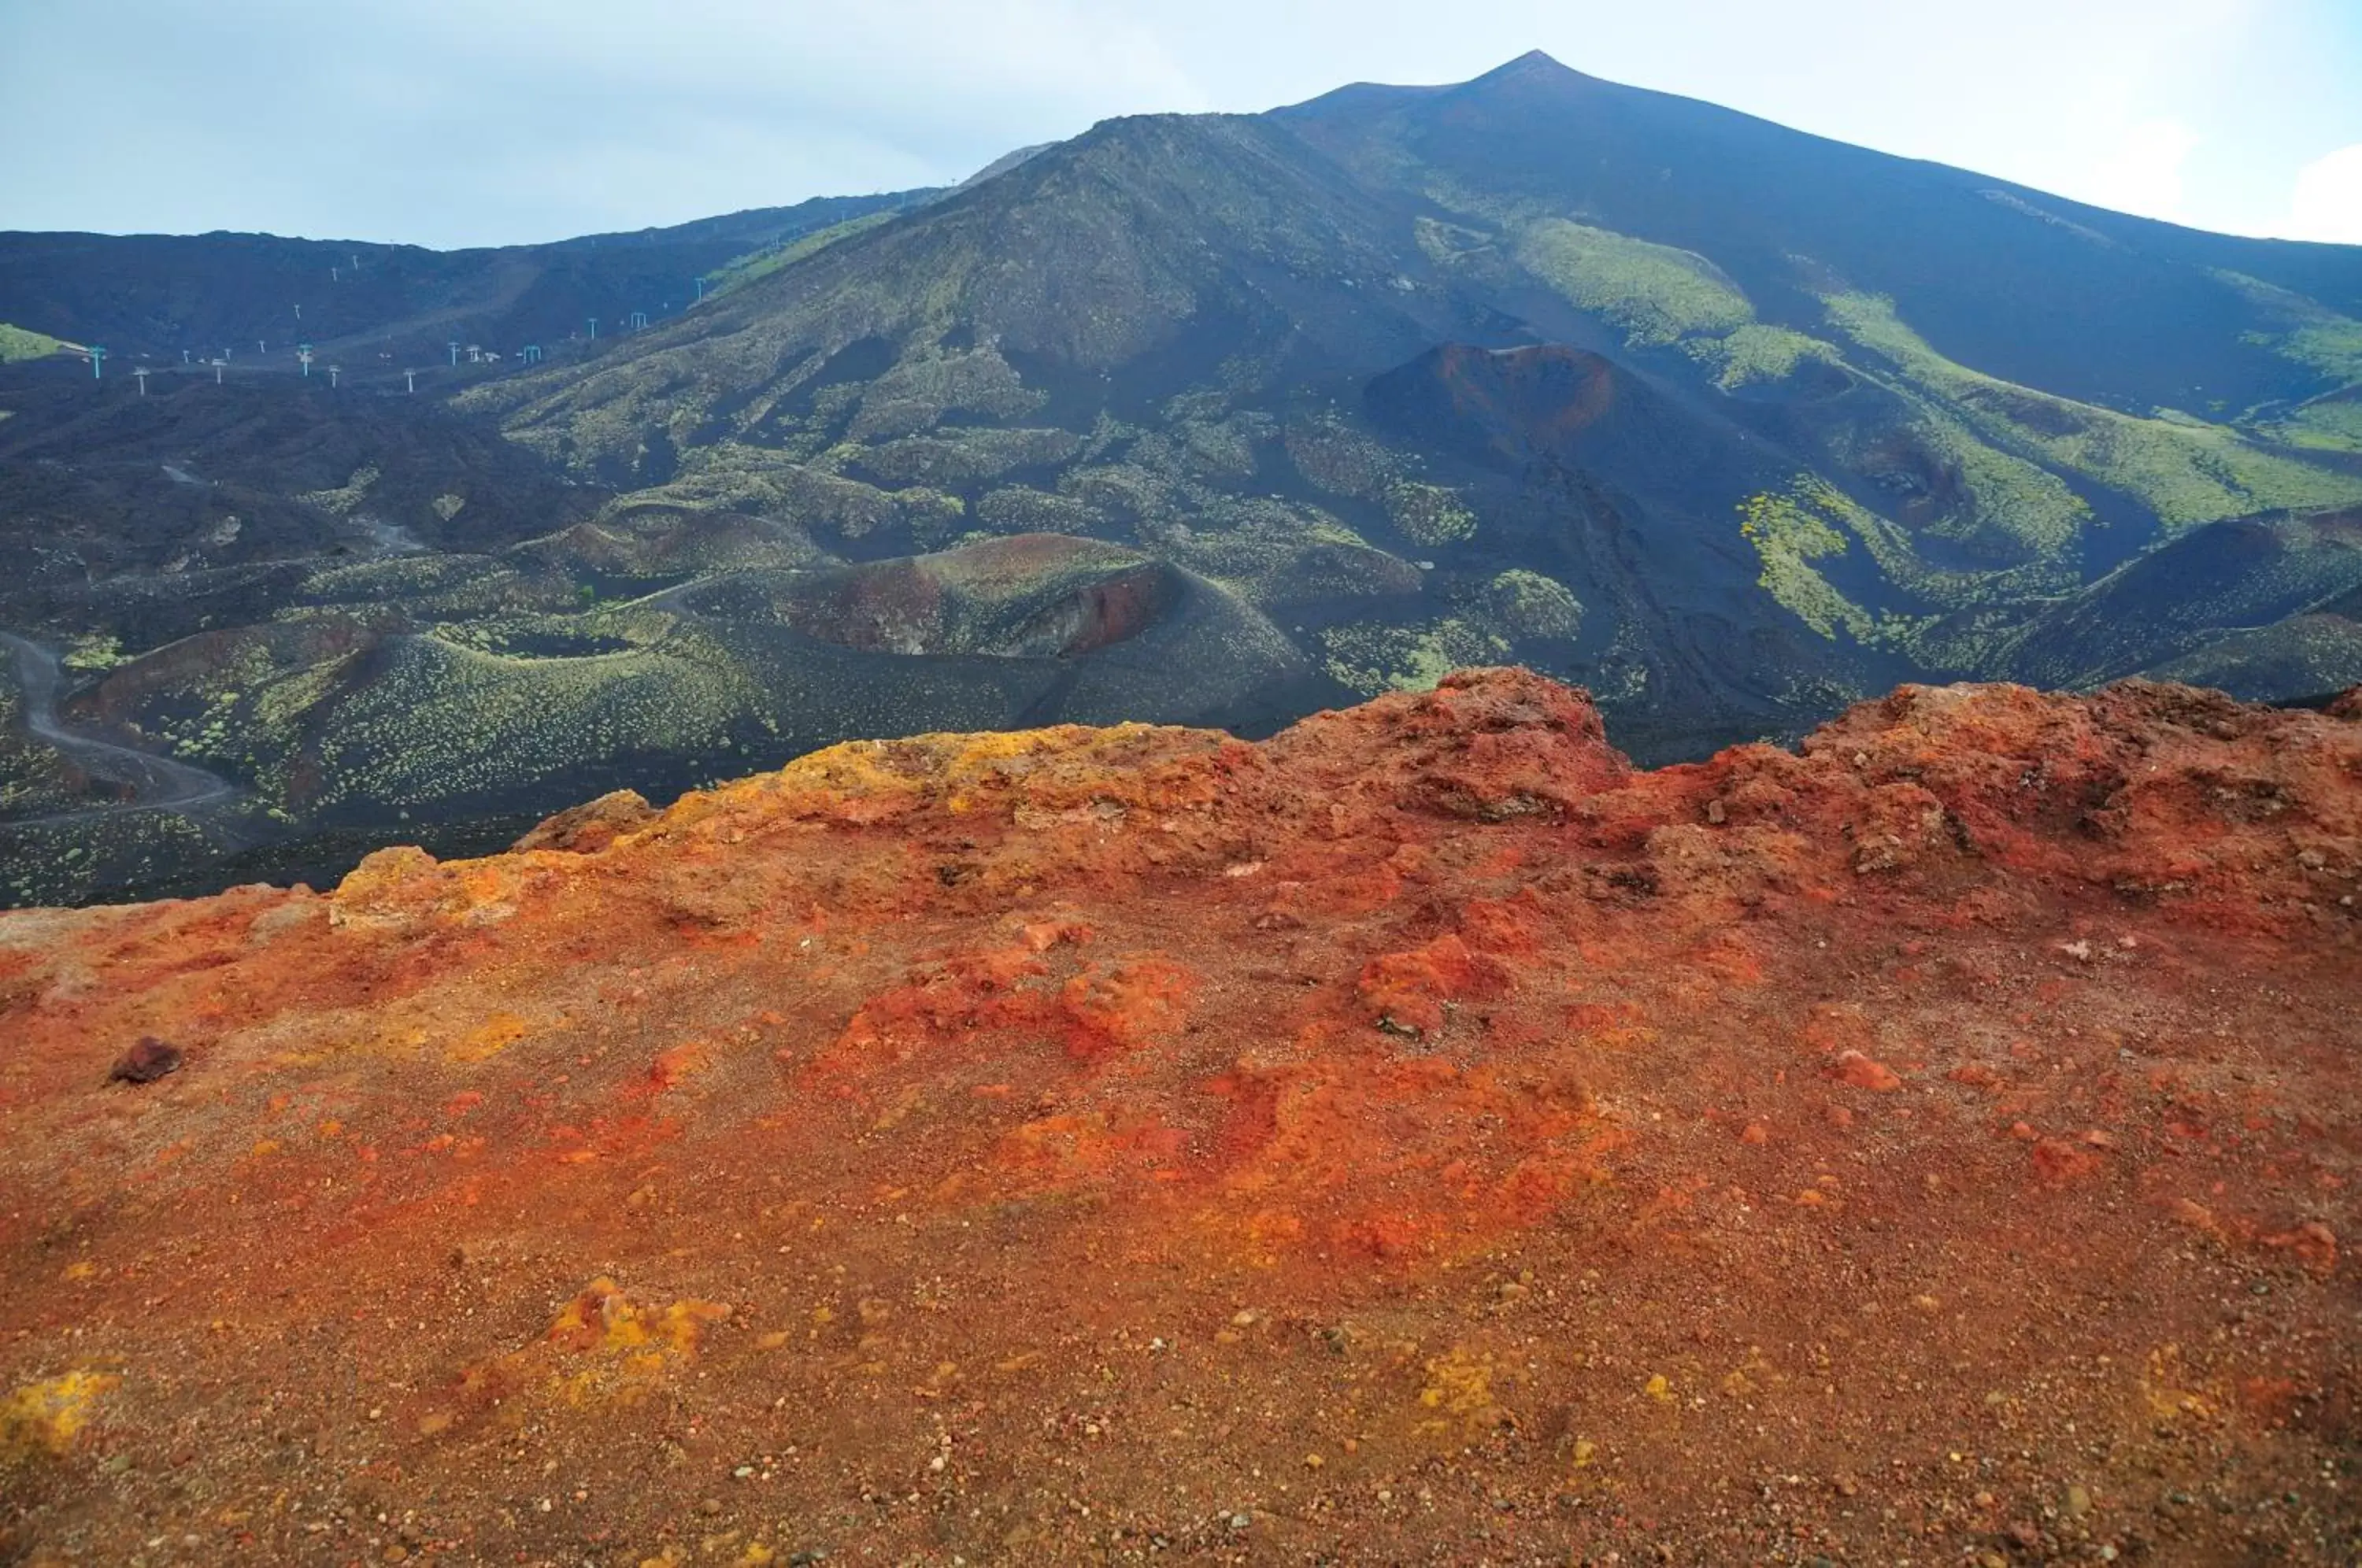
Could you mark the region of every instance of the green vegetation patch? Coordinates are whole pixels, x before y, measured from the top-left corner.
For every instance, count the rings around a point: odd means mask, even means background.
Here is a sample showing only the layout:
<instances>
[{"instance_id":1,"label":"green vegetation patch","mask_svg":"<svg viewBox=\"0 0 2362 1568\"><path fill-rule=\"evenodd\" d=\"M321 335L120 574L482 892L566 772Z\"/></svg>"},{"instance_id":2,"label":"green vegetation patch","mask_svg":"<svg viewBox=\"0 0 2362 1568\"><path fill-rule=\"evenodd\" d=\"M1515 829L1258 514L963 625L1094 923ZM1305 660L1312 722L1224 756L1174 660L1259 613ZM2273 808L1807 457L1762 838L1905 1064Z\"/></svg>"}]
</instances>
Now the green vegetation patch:
<instances>
[{"instance_id":1,"label":"green vegetation patch","mask_svg":"<svg viewBox=\"0 0 2362 1568\"><path fill-rule=\"evenodd\" d=\"M2339 315L2332 321L2311 323L2281 337L2273 347L2286 357L2324 370L2347 381L2362 381L2362 323Z\"/></svg>"},{"instance_id":2,"label":"green vegetation patch","mask_svg":"<svg viewBox=\"0 0 2362 1568\"><path fill-rule=\"evenodd\" d=\"M1174 431L1181 468L1202 478L1245 479L1258 470L1258 447L1277 433L1276 424L1266 414L1242 414L1221 419L1192 419L1182 422Z\"/></svg>"},{"instance_id":3,"label":"green vegetation patch","mask_svg":"<svg viewBox=\"0 0 2362 1568\"><path fill-rule=\"evenodd\" d=\"M1382 498L1389 521L1406 536L1422 546L1440 547L1468 539L1476 530L1477 517L1462 504L1454 491L1443 487L1415 480L1399 480L1386 487Z\"/></svg>"},{"instance_id":4,"label":"green vegetation patch","mask_svg":"<svg viewBox=\"0 0 2362 1568\"><path fill-rule=\"evenodd\" d=\"M1709 260L1694 253L1553 217L1528 227L1518 248L1518 260L1580 308L1606 316L1625 330L1629 346L1666 345L1696 333L1730 333L1754 320L1752 308L1745 294Z\"/></svg>"},{"instance_id":5,"label":"green vegetation patch","mask_svg":"<svg viewBox=\"0 0 2362 1568\"><path fill-rule=\"evenodd\" d=\"M0 901L14 907L80 905L98 900L128 886L152 883L160 877L212 860L225 849L200 823L171 811L150 810L110 813L33 826L0 827Z\"/></svg>"},{"instance_id":6,"label":"green vegetation patch","mask_svg":"<svg viewBox=\"0 0 2362 1568\"><path fill-rule=\"evenodd\" d=\"M2053 554L2070 546L2092 517L2091 506L2054 472L1981 440L1964 423L1930 409L1915 428L1915 435L1958 472L1969 503L1962 513L1935 531L1970 541L1987 536L2012 540L2034 555Z\"/></svg>"},{"instance_id":7,"label":"green vegetation patch","mask_svg":"<svg viewBox=\"0 0 2362 1568\"><path fill-rule=\"evenodd\" d=\"M365 466L354 471L344 486L304 493L295 498L304 502L319 507L339 517L348 516L367 499L370 490L382 475L376 466Z\"/></svg>"},{"instance_id":8,"label":"green vegetation patch","mask_svg":"<svg viewBox=\"0 0 2362 1568\"><path fill-rule=\"evenodd\" d=\"M1824 481L1807 475L1798 477L1785 492L1759 492L1738 503L1741 535L1755 547L1761 568L1758 581L1775 601L1803 620L1817 635L1834 640L1840 626L1859 641L1870 641L1877 629L1871 616L1831 586L1811 562L1843 555L1849 547L1847 537L1832 523L1849 503Z\"/></svg>"},{"instance_id":9,"label":"green vegetation patch","mask_svg":"<svg viewBox=\"0 0 2362 1568\"><path fill-rule=\"evenodd\" d=\"M1946 539L1992 560L2024 562L2055 562L2072 546L2092 515L2088 503L2051 470L1987 441L1942 402L1904 384L1873 378L1912 412L1904 422L1846 433L1835 442L1840 460L1852 471L1883 484L1898 481L1928 488L1940 509L1911 519L1913 533ZM1881 565L1893 575L1913 569L1881 555ZM1894 528L1894 539L1906 542L1910 536Z\"/></svg>"},{"instance_id":10,"label":"green vegetation patch","mask_svg":"<svg viewBox=\"0 0 2362 1568\"><path fill-rule=\"evenodd\" d=\"M616 504L672 506L689 510L723 509L790 521L848 539L857 538L896 522L900 514L890 491L827 471L823 467L798 462L778 451L737 442L721 442L694 451L680 474L666 484L633 492Z\"/></svg>"},{"instance_id":11,"label":"green vegetation patch","mask_svg":"<svg viewBox=\"0 0 2362 1568\"><path fill-rule=\"evenodd\" d=\"M853 440L870 440L932 429L949 413L965 413L1013 421L1035 413L1047 400L1046 394L1025 388L1019 374L995 348L988 347L968 351L925 350L909 355L858 392L858 407L845 433Z\"/></svg>"},{"instance_id":12,"label":"green vegetation patch","mask_svg":"<svg viewBox=\"0 0 2362 1568\"><path fill-rule=\"evenodd\" d=\"M892 484L959 488L988 482L1019 468L1057 465L1072 460L1084 447L1081 436L1060 429L968 427L944 429L930 435L901 437L859 450L855 458L865 469Z\"/></svg>"},{"instance_id":13,"label":"green vegetation patch","mask_svg":"<svg viewBox=\"0 0 2362 1568\"><path fill-rule=\"evenodd\" d=\"M1500 663L1510 652L1508 645L1498 636L1456 617L1416 624L1355 623L1325 629L1319 634L1327 672L1340 683L1366 696L1389 690L1430 690L1455 669Z\"/></svg>"},{"instance_id":14,"label":"green vegetation patch","mask_svg":"<svg viewBox=\"0 0 2362 1568\"><path fill-rule=\"evenodd\" d=\"M986 525L989 535L1010 535L1036 532L1087 534L1100 526L1103 520L1096 509L1076 498L1021 486L1010 486L989 491L977 502L975 510L977 519Z\"/></svg>"},{"instance_id":15,"label":"green vegetation patch","mask_svg":"<svg viewBox=\"0 0 2362 1568\"><path fill-rule=\"evenodd\" d=\"M1825 296L1831 320L1858 343L1889 360L1904 377L1948 406L1983 437L2141 499L2170 530L2180 531L2201 523L2280 508L2301 510L2334 506L2362 498L2362 480L2265 451L2243 440L2236 432L2181 415L2169 419L2128 415L2023 387L1969 369L1938 354L1896 316L1891 300L1863 293Z\"/></svg>"},{"instance_id":16,"label":"green vegetation patch","mask_svg":"<svg viewBox=\"0 0 2362 1568\"><path fill-rule=\"evenodd\" d=\"M914 539L922 548L936 549L948 545L965 531L967 522L966 502L959 496L930 488L919 487L894 492L895 505L910 527Z\"/></svg>"},{"instance_id":17,"label":"green vegetation patch","mask_svg":"<svg viewBox=\"0 0 2362 1568\"><path fill-rule=\"evenodd\" d=\"M2273 316L2279 331L2246 333L2245 340L2268 348L2282 357L2347 382L2362 382L2362 323L2306 296L2235 271L2218 270L2213 274Z\"/></svg>"},{"instance_id":18,"label":"green vegetation patch","mask_svg":"<svg viewBox=\"0 0 2362 1568\"><path fill-rule=\"evenodd\" d=\"M2348 399L2313 403L2300 407L2279 421L2258 427L2259 434L2294 447L2332 452L2362 453L2362 401Z\"/></svg>"},{"instance_id":19,"label":"green vegetation patch","mask_svg":"<svg viewBox=\"0 0 2362 1568\"><path fill-rule=\"evenodd\" d=\"M103 674L129 662L131 657L122 650L119 637L113 635L92 635L79 639L65 652L60 661L62 668L79 674Z\"/></svg>"},{"instance_id":20,"label":"green vegetation patch","mask_svg":"<svg viewBox=\"0 0 2362 1568\"><path fill-rule=\"evenodd\" d=\"M628 654L658 640L673 623L673 618L659 612L624 610L570 615L522 615L436 626L431 635L445 642L499 657L521 661L607 657Z\"/></svg>"},{"instance_id":21,"label":"green vegetation patch","mask_svg":"<svg viewBox=\"0 0 2362 1568\"><path fill-rule=\"evenodd\" d=\"M1376 498L1394 480L1397 471L1395 458L1385 446L1342 421L1332 417L1288 425L1283 436L1286 450L1297 471L1315 487L1331 494L1362 499Z\"/></svg>"},{"instance_id":22,"label":"green vegetation patch","mask_svg":"<svg viewBox=\"0 0 2362 1568\"><path fill-rule=\"evenodd\" d=\"M1752 384L1784 380L1808 360L1838 364L1841 356L1832 344L1783 326L1750 322L1720 337L1694 337L1682 343L1683 351L1715 370L1716 385L1728 392Z\"/></svg>"},{"instance_id":23,"label":"green vegetation patch","mask_svg":"<svg viewBox=\"0 0 2362 1568\"><path fill-rule=\"evenodd\" d=\"M1108 462L1068 469L1059 479L1057 490L1095 513L1144 529L1154 528L1178 516L1179 506L1171 483L1164 477L1132 462Z\"/></svg>"},{"instance_id":24,"label":"green vegetation patch","mask_svg":"<svg viewBox=\"0 0 2362 1568\"><path fill-rule=\"evenodd\" d=\"M1330 514L1312 508L1295 509L1282 502L1265 502L1256 505L1242 502L1224 528L1176 528L1157 539L1163 553L1262 608L1418 592L1423 575L1408 562L1368 545L1360 536Z\"/></svg>"},{"instance_id":25,"label":"green vegetation patch","mask_svg":"<svg viewBox=\"0 0 2362 1568\"><path fill-rule=\"evenodd\" d=\"M68 350L73 346L51 336L0 322L0 364L36 359Z\"/></svg>"},{"instance_id":26,"label":"green vegetation patch","mask_svg":"<svg viewBox=\"0 0 2362 1568\"><path fill-rule=\"evenodd\" d=\"M901 215L894 211L875 212L808 234L786 244L740 256L707 275L706 299L717 298L779 271L825 248L890 222Z\"/></svg>"},{"instance_id":27,"label":"green vegetation patch","mask_svg":"<svg viewBox=\"0 0 2362 1568\"><path fill-rule=\"evenodd\" d=\"M1493 248L1496 237L1489 233L1421 215L1414 220L1415 239L1421 250L1429 259L1440 264L1450 264Z\"/></svg>"},{"instance_id":28,"label":"green vegetation patch","mask_svg":"<svg viewBox=\"0 0 2362 1568\"><path fill-rule=\"evenodd\" d=\"M734 723L765 706L759 683L686 624L656 646L587 657L518 657L470 649L433 636L407 639L381 678L345 697L321 716L314 745L322 779L320 805L365 801L415 807L444 801L500 796L584 764L642 754L720 751Z\"/></svg>"},{"instance_id":29,"label":"green vegetation patch","mask_svg":"<svg viewBox=\"0 0 2362 1568\"><path fill-rule=\"evenodd\" d=\"M314 571L295 592L292 602L279 613L281 619L301 619L318 608L380 606L414 617L454 620L558 607L572 595L572 589L551 573L529 575L506 562L478 555L427 553L361 560Z\"/></svg>"},{"instance_id":30,"label":"green vegetation patch","mask_svg":"<svg viewBox=\"0 0 2362 1568\"><path fill-rule=\"evenodd\" d=\"M1573 593L1560 582L1545 575L1523 569L1513 569L1498 574L1485 586L1485 607L1505 629L1518 637L1557 639L1572 638L1579 632L1584 609Z\"/></svg>"}]
</instances>

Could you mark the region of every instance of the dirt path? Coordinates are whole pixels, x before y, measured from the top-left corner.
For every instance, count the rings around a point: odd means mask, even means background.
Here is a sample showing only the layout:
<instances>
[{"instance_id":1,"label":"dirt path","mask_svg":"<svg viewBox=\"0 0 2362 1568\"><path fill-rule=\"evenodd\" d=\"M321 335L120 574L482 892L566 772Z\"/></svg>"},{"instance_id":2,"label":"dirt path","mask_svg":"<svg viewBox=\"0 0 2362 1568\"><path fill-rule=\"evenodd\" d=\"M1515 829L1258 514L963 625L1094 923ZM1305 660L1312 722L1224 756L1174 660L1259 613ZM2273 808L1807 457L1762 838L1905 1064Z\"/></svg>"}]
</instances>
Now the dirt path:
<instances>
[{"instance_id":1,"label":"dirt path","mask_svg":"<svg viewBox=\"0 0 2362 1568\"><path fill-rule=\"evenodd\" d=\"M17 635L0 631L0 643L11 655L23 696L26 725L30 733L60 749L94 776L125 786L133 793L127 800L22 819L6 825L19 827L83 819L128 811L160 809L192 812L234 800L237 787L218 775L172 758L143 751L71 728L60 722L54 710L61 675L56 653Z\"/></svg>"}]
</instances>

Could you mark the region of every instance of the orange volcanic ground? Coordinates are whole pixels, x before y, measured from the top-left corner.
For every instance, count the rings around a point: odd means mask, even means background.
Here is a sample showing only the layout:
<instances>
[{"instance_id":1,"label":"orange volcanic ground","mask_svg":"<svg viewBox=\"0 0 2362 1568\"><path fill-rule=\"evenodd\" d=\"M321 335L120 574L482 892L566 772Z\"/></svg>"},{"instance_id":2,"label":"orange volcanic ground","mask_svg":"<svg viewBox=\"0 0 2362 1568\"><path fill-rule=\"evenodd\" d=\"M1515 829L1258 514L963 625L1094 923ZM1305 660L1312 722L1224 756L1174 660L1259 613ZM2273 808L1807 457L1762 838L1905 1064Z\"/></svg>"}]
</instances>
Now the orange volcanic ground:
<instances>
[{"instance_id":1,"label":"orange volcanic ground","mask_svg":"<svg viewBox=\"0 0 2362 1568\"><path fill-rule=\"evenodd\" d=\"M1628 769L1582 695L1518 671L1484 671L1305 723L1260 745L1190 730L1076 728L844 745L656 812L624 796L552 820L511 855L456 864L388 849L328 894L253 888L196 901L0 918L0 1562L109 1564L1494 1563L2352 1562L2362 1547L2362 1320L2354 1269L2362 1046L2362 699L2323 713L2255 711L2191 689L2133 684L2079 700L2003 687L1906 688L1784 751L1755 746L1649 774ZM144 1038L182 1054L152 1083L109 1078Z\"/></svg>"}]
</instances>

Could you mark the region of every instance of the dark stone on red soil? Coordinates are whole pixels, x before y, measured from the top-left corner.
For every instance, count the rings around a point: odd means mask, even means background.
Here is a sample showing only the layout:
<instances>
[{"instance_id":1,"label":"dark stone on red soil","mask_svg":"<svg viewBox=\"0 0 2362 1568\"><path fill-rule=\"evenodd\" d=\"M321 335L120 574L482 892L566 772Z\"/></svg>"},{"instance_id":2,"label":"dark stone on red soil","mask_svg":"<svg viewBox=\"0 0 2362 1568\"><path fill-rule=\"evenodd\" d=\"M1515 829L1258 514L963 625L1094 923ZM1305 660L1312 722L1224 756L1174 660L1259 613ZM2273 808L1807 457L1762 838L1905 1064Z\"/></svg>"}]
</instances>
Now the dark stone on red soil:
<instances>
[{"instance_id":1,"label":"dark stone on red soil","mask_svg":"<svg viewBox=\"0 0 2362 1568\"><path fill-rule=\"evenodd\" d=\"M177 1047L150 1036L142 1038L117 1059L110 1071L110 1080L136 1084L152 1083L178 1070L183 1063L183 1055Z\"/></svg>"}]
</instances>

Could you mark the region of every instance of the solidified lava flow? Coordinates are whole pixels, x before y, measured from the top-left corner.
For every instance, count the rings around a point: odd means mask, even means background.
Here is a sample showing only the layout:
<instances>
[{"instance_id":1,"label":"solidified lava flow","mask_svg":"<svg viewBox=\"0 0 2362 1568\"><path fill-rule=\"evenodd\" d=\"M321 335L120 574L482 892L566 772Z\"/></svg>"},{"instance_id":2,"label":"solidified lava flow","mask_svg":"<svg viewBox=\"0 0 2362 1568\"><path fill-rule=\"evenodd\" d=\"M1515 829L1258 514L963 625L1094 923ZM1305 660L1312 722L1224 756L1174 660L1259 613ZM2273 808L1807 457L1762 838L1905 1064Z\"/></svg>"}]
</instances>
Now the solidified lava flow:
<instances>
[{"instance_id":1,"label":"solidified lava flow","mask_svg":"<svg viewBox=\"0 0 2362 1568\"><path fill-rule=\"evenodd\" d=\"M626 794L555 818L510 855L451 864L389 848L326 894L251 887L198 901L0 916L0 1563L1580 1562L2351 1562L2362 1546L2356 1191L2362 1027L2362 714L2258 711L2183 687L2130 684L2077 699L2006 687L1903 688L1808 738L1643 774L1612 750L1585 696L1520 671L1485 670L1307 721L1264 743L1138 725L848 744L656 812ZM111 1074L143 1039L180 1053L169 1076Z\"/></svg>"}]
</instances>

